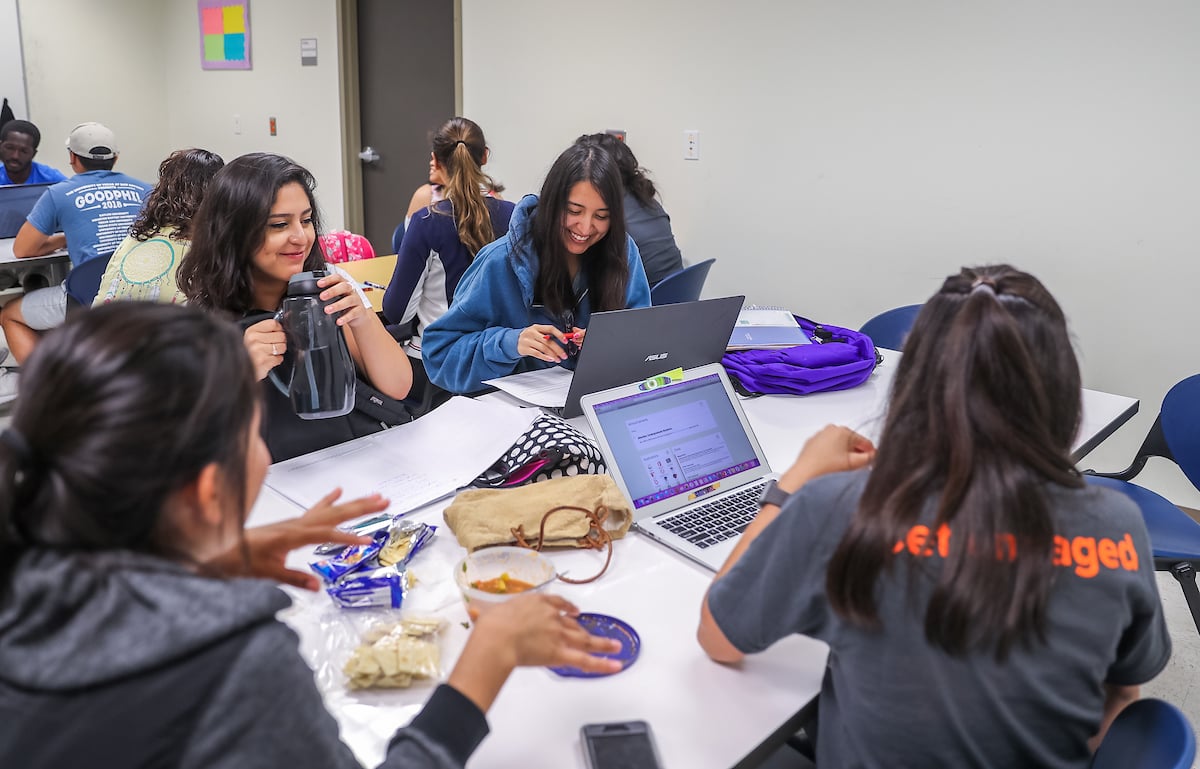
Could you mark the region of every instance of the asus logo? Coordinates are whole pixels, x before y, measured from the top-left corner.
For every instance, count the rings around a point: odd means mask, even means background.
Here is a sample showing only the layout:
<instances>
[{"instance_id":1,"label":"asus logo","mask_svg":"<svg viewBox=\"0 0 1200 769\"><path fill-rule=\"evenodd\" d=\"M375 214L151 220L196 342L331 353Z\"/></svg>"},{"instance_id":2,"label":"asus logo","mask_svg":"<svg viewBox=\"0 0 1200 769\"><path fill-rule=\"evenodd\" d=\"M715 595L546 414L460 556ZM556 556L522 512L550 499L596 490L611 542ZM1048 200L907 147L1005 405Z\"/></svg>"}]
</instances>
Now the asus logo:
<instances>
[{"instance_id":1,"label":"asus logo","mask_svg":"<svg viewBox=\"0 0 1200 769\"><path fill-rule=\"evenodd\" d=\"M665 353L653 354L646 357L644 362L648 362L662 360L668 357L668 353L663 352Z\"/></svg>"}]
</instances>

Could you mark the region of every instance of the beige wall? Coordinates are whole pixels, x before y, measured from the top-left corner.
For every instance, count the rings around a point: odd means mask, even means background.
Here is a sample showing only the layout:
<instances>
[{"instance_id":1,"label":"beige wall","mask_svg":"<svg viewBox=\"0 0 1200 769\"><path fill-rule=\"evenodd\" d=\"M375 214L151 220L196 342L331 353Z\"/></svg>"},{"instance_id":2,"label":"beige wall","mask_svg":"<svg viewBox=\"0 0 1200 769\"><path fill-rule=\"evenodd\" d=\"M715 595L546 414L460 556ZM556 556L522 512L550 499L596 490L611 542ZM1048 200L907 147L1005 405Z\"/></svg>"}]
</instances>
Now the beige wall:
<instances>
[{"instance_id":1,"label":"beige wall","mask_svg":"<svg viewBox=\"0 0 1200 769\"><path fill-rule=\"evenodd\" d=\"M1196 291L1200 278L1200 156L1194 145L1200 130L1200 6L1185 0L984 3L803 0L707 4L674 0L610 0L601 7L573 0L463 0L463 111L482 125L494 150L489 170L516 192L536 190L555 155L580 133L624 127L631 147L658 183L686 259L717 258L705 295L744 293L757 303L784 305L823 321L856 327L880 309L921 301L962 264L1008 261L1038 274L1061 300L1073 326L1087 386L1142 398L1142 413L1088 460L1089 467L1122 468L1153 420L1166 388L1200 369ZM1200 494L1168 463L1156 459L1140 478L1184 505L1200 506ZM682 160L683 130L701 130L701 160Z\"/></svg>"},{"instance_id":2,"label":"beige wall","mask_svg":"<svg viewBox=\"0 0 1200 769\"><path fill-rule=\"evenodd\" d=\"M202 70L200 66L197 13L195 0L104 0L102 14L94 0L19 0L31 115L45 136L40 159L66 170L65 151L57 152L71 127L85 120L98 120L114 128L121 146L120 170L153 182L160 162L173 149L200 145L229 159L250 151L269 151L289 155L312 171L318 182L318 198L328 226L340 227L344 221L335 8L333 0L255 0L251 3L252 71ZM300 38L318 38L319 66L300 67ZM268 118L277 118L278 136L269 137ZM88 18L86 38L81 27L66 20ZM234 114L241 115L241 134L234 134Z\"/></svg>"}]
</instances>

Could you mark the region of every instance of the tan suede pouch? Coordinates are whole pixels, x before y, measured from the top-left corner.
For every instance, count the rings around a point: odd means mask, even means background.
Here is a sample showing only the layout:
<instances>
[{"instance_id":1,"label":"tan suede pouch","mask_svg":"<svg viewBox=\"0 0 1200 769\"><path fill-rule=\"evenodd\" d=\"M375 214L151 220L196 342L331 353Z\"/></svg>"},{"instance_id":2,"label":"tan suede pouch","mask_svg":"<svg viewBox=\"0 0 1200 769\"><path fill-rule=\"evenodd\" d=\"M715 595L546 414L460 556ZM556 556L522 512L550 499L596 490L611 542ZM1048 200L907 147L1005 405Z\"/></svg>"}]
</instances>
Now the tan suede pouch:
<instances>
[{"instance_id":1,"label":"tan suede pouch","mask_svg":"<svg viewBox=\"0 0 1200 769\"><path fill-rule=\"evenodd\" d=\"M619 539L627 532L632 522L631 507L609 475L586 475L559 478L510 489L480 489L461 492L444 512L445 520L460 544L469 551L492 545L519 544L536 544L545 517L543 547L597 547L589 542L589 536L596 524L584 511L591 511L611 538ZM547 517L547 512L562 506L578 507L583 510L561 509Z\"/></svg>"}]
</instances>

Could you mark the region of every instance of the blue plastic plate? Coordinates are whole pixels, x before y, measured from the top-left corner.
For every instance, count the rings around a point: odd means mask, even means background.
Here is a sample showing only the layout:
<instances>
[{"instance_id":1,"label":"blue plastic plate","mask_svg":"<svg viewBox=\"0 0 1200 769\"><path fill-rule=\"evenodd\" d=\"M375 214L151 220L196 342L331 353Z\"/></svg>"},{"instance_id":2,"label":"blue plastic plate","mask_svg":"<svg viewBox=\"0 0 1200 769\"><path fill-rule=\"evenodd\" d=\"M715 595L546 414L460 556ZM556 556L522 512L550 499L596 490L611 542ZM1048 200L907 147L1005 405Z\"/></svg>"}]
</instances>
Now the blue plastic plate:
<instances>
[{"instance_id":1,"label":"blue plastic plate","mask_svg":"<svg viewBox=\"0 0 1200 769\"><path fill-rule=\"evenodd\" d=\"M581 613L577 619L580 625L591 634L618 640L623 645L618 653L597 655L603 657L622 661L622 670L626 669L636 661L639 655L641 643L639 635L629 624L612 616L588 613ZM586 672L574 667L550 667L549 670L563 677L591 678L614 675L609 673Z\"/></svg>"}]
</instances>

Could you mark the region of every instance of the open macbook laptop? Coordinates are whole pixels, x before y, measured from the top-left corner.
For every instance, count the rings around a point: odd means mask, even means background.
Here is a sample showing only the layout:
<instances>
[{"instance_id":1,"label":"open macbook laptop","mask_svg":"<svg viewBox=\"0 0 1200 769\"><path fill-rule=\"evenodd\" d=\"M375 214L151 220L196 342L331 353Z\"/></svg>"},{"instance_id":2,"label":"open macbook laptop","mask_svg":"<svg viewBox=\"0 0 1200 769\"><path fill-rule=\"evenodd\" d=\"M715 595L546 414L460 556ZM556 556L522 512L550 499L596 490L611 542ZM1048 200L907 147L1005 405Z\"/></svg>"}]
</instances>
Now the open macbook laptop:
<instances>
[{"instance_id":1,"label":"open macbook laptop","mask_svg":"<svg viewBox=\"0 0 1200 769\"><path fill-rule=\"evenodd\" d=\"M0 238L14 238L23 225L35 204L48 187L52 186L49 182L38 184L12 185L0 185Z\"/></svg>"},{"instance_id":2,"label":"open macbook laptop","mask_svg":"<svg viewBox=\"0 0 1200 769\"><path fill-rule=\"evenodd\" d=\"M581 403L610 473L632 504L635 528L662 544L715 571L724 563L740 534L758 512L758 501L772 472L721 365L717 364L686 370L678 380L664 385L665 376L584 396Z\"/></svg>"},{"instance_id":3,"label":"open macbook laptop","mask_svg":"<svg viewBox=\"0 0 1200 769\"><path fill-rule=\"evenodd\" d=\"M590 316L585 337L562 411L563 417L570 418L581 415L580 399L584 395L631 382L640 382L661 372L679 367L687 368L720 362L744 301L744 295L707 300L595 313Z\"/></svg>"}]
</instances>

